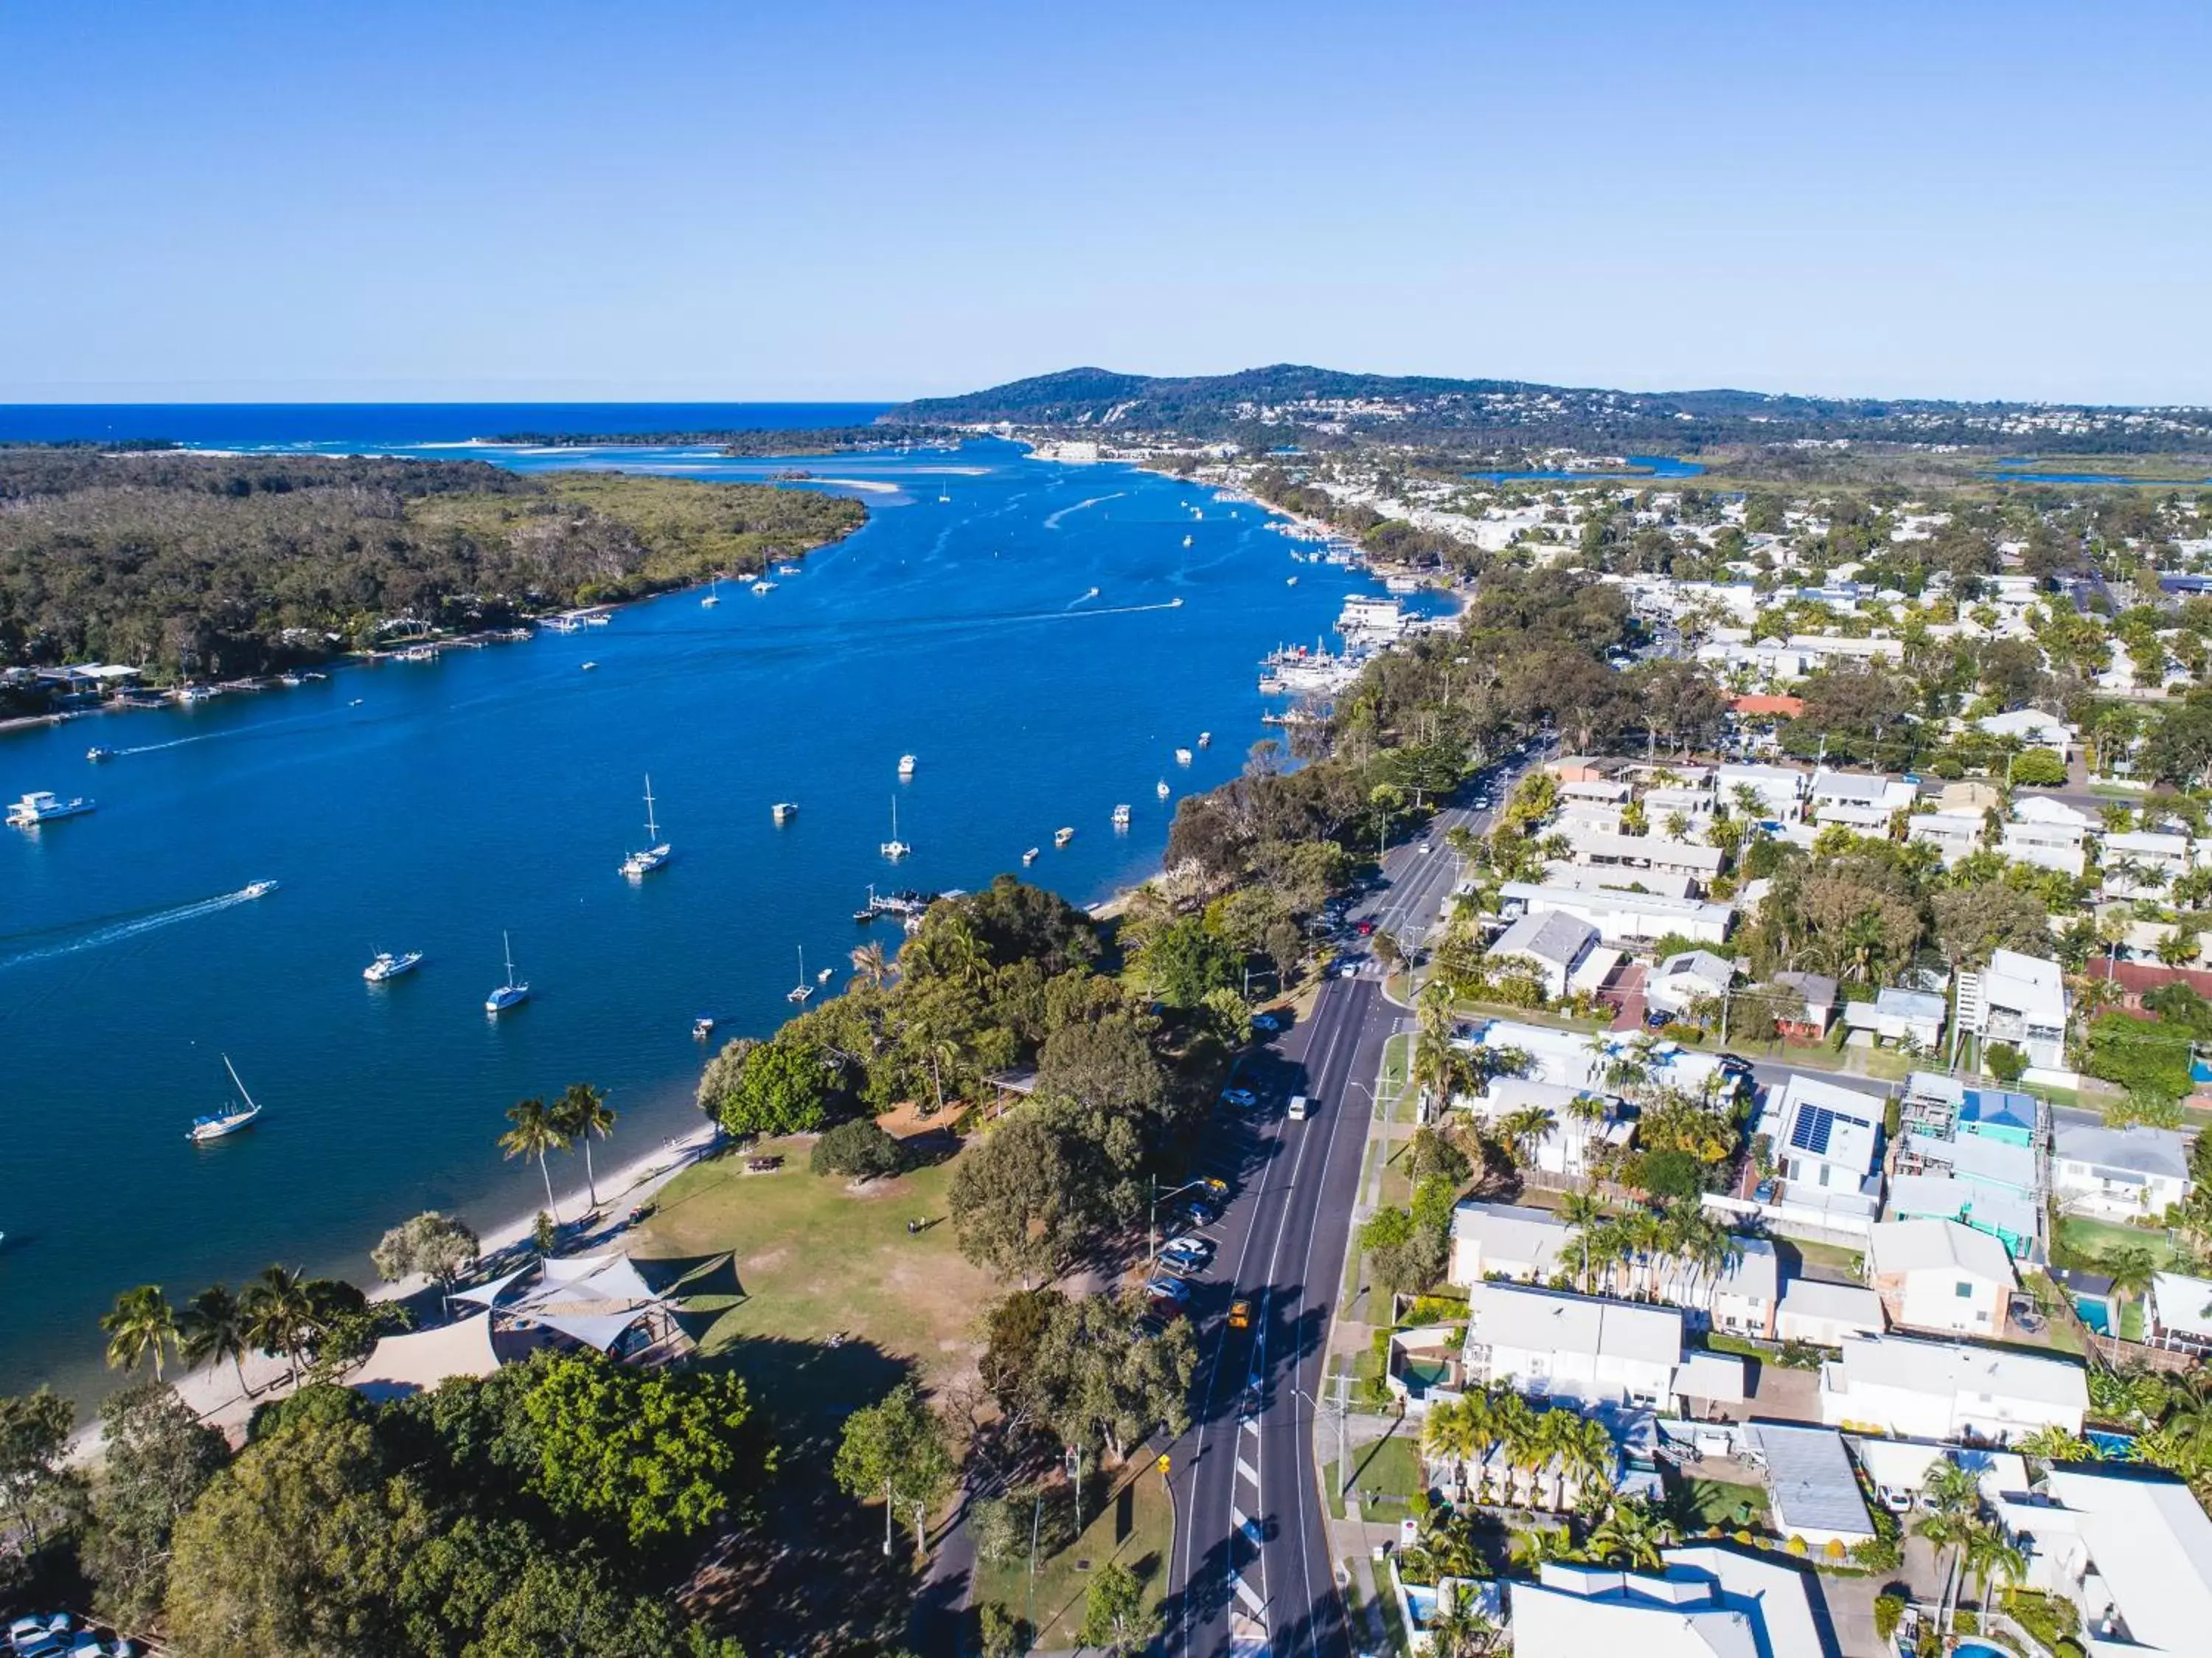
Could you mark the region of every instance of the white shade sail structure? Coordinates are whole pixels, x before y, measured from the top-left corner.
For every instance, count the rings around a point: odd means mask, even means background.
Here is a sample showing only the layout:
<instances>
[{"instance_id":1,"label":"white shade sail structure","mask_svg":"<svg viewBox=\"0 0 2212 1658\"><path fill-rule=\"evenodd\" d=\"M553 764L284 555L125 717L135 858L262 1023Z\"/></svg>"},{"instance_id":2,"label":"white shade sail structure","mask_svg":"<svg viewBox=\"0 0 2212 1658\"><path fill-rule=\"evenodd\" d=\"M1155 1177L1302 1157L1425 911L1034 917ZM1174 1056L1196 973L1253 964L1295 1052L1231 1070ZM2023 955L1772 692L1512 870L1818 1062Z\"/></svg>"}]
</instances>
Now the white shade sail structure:
<instances>
[{"instance_id":1,"label":"white shade sail structure","mask_svg":"<svg viewBox=\"0 0 2212 1658\"><path fill-rule=\"evenodd\" d=\"M550 1330L603 1351L611 1350L628 1330L642 1320L666 1315L665 1301L649 1286L626 1256L608 1254L544 1262L544 1280L514 1303L511 1310L517 1322Z\"/></svg>"},{"instance_id":2,"label":"white shade sail structure","mask_svg":"<svg viewBox=\"0 0 2212 1658\"><path fill-rule=\"evenodd\" d=\"M503 1292L532 1271L532 1265L526 1265L483 1283L452 1292L449 1300L490 1308Z\"/></svg>"},{"instance_id":3,"label":"white shade sail structure","mask_svg":"<svg viewBox=\"0 0 2212 1658\"><path fill-rule=\"evenodd\" d=\"M347 1385L374 1400L383 1401L428 1392L455 1376L482 1379L498 1370L501 1362L493 1348L490 1331L491 1314L488 1310L459 1322L429 1330L385 1337Z\"/></svg>"}]
</instances>

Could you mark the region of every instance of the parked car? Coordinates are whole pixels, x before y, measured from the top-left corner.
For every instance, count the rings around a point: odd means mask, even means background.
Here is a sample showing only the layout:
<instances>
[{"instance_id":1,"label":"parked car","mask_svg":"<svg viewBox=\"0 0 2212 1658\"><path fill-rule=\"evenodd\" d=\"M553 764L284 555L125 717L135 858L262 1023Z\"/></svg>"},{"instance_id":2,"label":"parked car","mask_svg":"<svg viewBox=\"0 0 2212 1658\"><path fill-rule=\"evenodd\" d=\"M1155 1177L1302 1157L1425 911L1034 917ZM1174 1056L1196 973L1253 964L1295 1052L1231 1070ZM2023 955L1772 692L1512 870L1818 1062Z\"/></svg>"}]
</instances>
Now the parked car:
<instances>
[{"instance_id":1,"label":"parked car","mask_svg":"<svg viewBox=\"0 0 2212 1658\"><path fill-rule=\"evenodd\" d=\"M1168 1262L1182 1262L1201 1266L1210 1260L1213 1253L1213 1247L1205 1240L1191 1235L1183 1235L1169 1240L1159 1251L1160 1259Z\"/></svg>"},{"instance_id":2,"label":"parked car","mask_svg":"<svg viewBox=\"0 0 2212 1658\"><path fill-rule=\"evenodd\" d=\"M1179 1278L1172 1277L1158 1277L1147 1281L1145 1286L1146 1292L1153 1298L1180 1303L1187 1299L1190 1292L1189 1286Z\"/></svg>"},{"instance_id":3,"label":"parked car","mask_svg":"<svg viewBox=\"0 0 2212 1658\"><path fill-rule=\"evenodd\" d=\"M1214 1203L1205 1198L1194 1198L1184 1203L1180 1212L1183 1219L1193 1227L1202 1228L1212 1225L1218 1218L1218 1210Z\"/></svg>"},{"instance_id":4,"label":"parked car","mask_svg":"<svg viewBox=\"0 0 2212 1658\"><path fill-rule=\"evenodd\" d=\"M1282 1021L1277 1015L1263 1012L1253 1015L1251 1022L1255 1030L1271 1033L1278 1032L1282 1028Z\"/></svg>"},{"instance_id":5,"label":"parked car","mask_svg":"<svg viewBox=\"0 0 2212 1658\"><path fill-rule=\"evenodd\" d=\"M1216 1198L1225 1198L1230 1189L1227 1182L1217 1177L1205 1177L1200 1183L1203 1190Z\"/></svg>"},{"instance_id":6,"label":"parked car","mask_svg":"<svg viewBox=\"0 0 2212 1658\"><path fill-rule=\"evenodd\" d=\"M1363 919L1357 923L1355 930L1359 936L1365 937L1372 936L1376 930L1376 923L1370 919Z\"/></svg>"},{"instance_id":7,"label":"parked car","mask_svg":"<svg viewBox=\"0 0 2212 1658\"><path fill-rule=\"evenodd\" d=\"M1223 1102L1241 1110L1249 1110L1257 1105L1257 1096L1252 1090L1241 1088L1224 1088L1220 1096Z\"/></svg>"}]
</instances>

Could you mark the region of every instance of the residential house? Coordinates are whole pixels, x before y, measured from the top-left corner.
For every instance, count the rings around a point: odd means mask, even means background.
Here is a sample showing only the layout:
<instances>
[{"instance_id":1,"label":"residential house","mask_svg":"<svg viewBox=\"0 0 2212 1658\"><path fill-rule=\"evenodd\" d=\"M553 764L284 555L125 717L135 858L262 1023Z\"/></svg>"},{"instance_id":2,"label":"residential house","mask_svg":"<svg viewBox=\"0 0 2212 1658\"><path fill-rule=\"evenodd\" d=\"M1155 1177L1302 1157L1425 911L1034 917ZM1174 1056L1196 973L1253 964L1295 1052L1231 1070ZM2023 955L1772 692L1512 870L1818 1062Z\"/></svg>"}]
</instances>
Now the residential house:
<instances>
[{"instance_id":1,"label":"residential house","mask_svg":"<svg viewBox=\"0 0 2212 1658\"><path fill-rule=\"evenodd\" d=\"M1973 722L1979 731L1997 738L2014 737L2030 747L2057 750L2063 756L2069 753L2074 740L2073 728L2058 718L2038 710L2028 708L1983 717Z\"/></svg>"},{"instance_id":2,"label":"residential house","mask_svg":"<svg viewBox=\"0 0 2212 1658\"><path fill-rule=\"evenodd\" d=\"M1785 1186L1786 1204L1808 1210L1832 1210L1841 1216L1840 1229L1861 1228L1873 1218L1880 1194L1879 1161L1883 1106L1878 1098L1794 1072L1779 1090L1771 1090L1759 1131L1771 1134L1771 1155Z\"/></svg>"},{"instance_id":3,"label":"residential house","mask_svg":"<svg viewBox=\"0 0 2212 1658\"><path fill-rule=\"evenodd\" d=\"M2130 1465L2052 1464L2039 1493L1999 1499L1997 1520L2027 1558L2024 1586L2070 1600L2079 1615L2082 1645L2092 1658L2200 1655L2212 1646L2212 1522L2185 1483Z\"/></svg>"},{"instance_id":4,"label":"residential house","mask_svg":"<svg viewBox=\"0 0 2212 1658\"><path fill-rule=\"evenodd\" d=\"M2212 1280L2174 1272L2157 1272L2143 1299L2145 1339L2152 1344L2204 1355L2212 1355Z\"/></svg>"},{"instance_id":5,"label":"residential house","mask_svg":"<svg viewBox=\"0 0 2212 1658\"><path fill-rule=\"evenodd\" d=\"M1806 1572L1777 1558L1710 1544L1666 1551L1661 1573L1550 1562L1539 1567L1535 1582L1514 1580L1506 1588L1515 1658L1586 1658L1599 1653L1632 1653L1650 1658L1835 1658L1837 1649L1825 1618L1814 1612L1813 1582Z\"/></svg>"},{"instance_id":6,"label":"residential house","mask_svg":"<svg viewBox=\"0 0 2212 1658\"><path fill-rule=\"evenodd\" d=\"M1943 1172L1898 1174L1890 1181L1886 1218L1893 1221L1931 1220L1952 1221L1996 1239L2016 1259L2030 1254L2039 1231L2039 1206L2035 1199L1995 1186L1977 1186Z\"/></svg>"},{"instance_id":7,"label":"residential house","mask_svg":"<svg viewBox=\"0 0 2212 1658\"><path fill-rule=\"evenodd\" d=\"M1747 788L1758 803L1759 816L1784 822L1795 820L1799 815L1808 780L1805 773L1790 768L1758 765L1724 765L1715 768L1714 793L1731 817L1741 817L1744 810L1736 790Z\"/></svg>"},{"instance_id":8,"label":"residential house","mask_svg":"<svg viewBox=\"0 0 2212 1658\"><path fill-rule=\"evenodd\" d=\"M1947 869L1981 850L1987 820L1980 810L1927 812L1911 816L1907 822L1907 838L1909 842L1923 842L1934 845Z\"/></svg>"},{"instance_id":9,"label":"residential house","mask_svg":"<svg viewBox=\"0 0 2212 1658\"><path fill-rule=\"evenodd\" d=\"M1658 964L1645 978L1646 1002L1652 1009L1674 1016L1685 1015L1696 1003L1718 1000L1729 990L1736 972L1734 964L1706 950L1678 953Z\"/></svg>"},{"instance_id":10,"label":"residential house","mask_svg":"<svg viewBox=\"0 0 2212 1658\"><path fill-rule=\"evenodd\" d=\"M1781 1290L1779 1260L1771 1240L1743 1235L1731 1240L1731 1253L1717 1278L1698 1273L1688 1285L1669 1284L1668 1294L1689 1304L1693 1313L1702 1313L1711 1328L1753 1338L1772 1338L1775 1335Z\"/></svg>"},{"instance_id":11,"label":"residential house","mask_svg":"<svg viewBox=\"0 0 2212 1658\"><path fill-rule=\"evenodd\" d=\"M1501 1076L1490 1078L1480 1097L1455 1096L1454 1104L1491 1123L1532 1108L1546 1112L1551 1125L1530 1148L1534 1168L1562 1182L1583 1179L1595 1172L1593 1153L1598 1146L1625 1148L1632 1137L1634 1122L1618 1099L1593 1087L1573 1087L1529 1078Z\"/></svg>"},{"instance_id":12,"label":"residential house","mask_svg":"<svg viewBox=\"0 0 2212 1658\"><path fill-rule=\"evenodd\" d=\"M1557 911L1526 913L1510 923L1486 953L1486 966L1496 972L1514 964L1525 965L1549 1000L1564 997L1575 974L1598 945L1597 930L1573 916Z\"/></svg>"},{"instance_id":13,"label":"residential house","mask_svg":"<svg viewBox=\"0 0 2212 1658\"><path fill-rule=\"evenodd\" d=\"M1779 987L1796 993L1804 1001L1802 1013L1776 1016L1777 1028L1784 1037L1811 1042L1825 1038L1834 1020L1838 1002L1838 981L1827 975L1795 971L1775 974L1774 983Z\"/></svg>"},{"instance_id":14,"label":"residential house","mask_svg":"<svg viewBox=\"0 0 2212 1658\"><path fill-rule=\"evenodd\" d=\"M2172 1130L2136 1124L2119 1130L2069 1117L2054 1123L2051 1178L2052 1194L2062 1211L2122 1221L2153 1220L2187 1197L2192 1184L2190 1175L2191 1137Z\"/></svg>"},{"instance_id":15,"label":"residential house","mask_svg":"<svg viewBox=\"0 0 2212 1658\"><path fill-rule=\"evenodd\" d=\"M1471 1051L1491 1050L1487 1063L1495 1069L1500 1052L1513 1056L1515 1074L1574 1091L1612 1092L1617 1085L1609 1078L1615 1067L1627 1060L1641 1066L1651 1080L1698 1096L1713 1088L1731 1093L1741 1085L1738 1068L1722 1056L1664 1040L1620 1038L1504 1020L1489 1020L1469 1027L1455 1043Z\"/></svg>"},{"instance_id":16,"label":"residential house","mask_svg":"<svg viewBox=\"0 0 2212 1658\"><path fill-rule=\"evenodd\" d=\"M1502 900L1508 905L1519 905L1525 912L1540 914L1557 911L1571 915L1594 927L1607 942L1648 942L1674 934L1700 943L1723 943L1735 916L1729 905L1613 890L1586 891L1547 885L1507 881L1501 889Z\"/></svg>"},{"instance_id":17,"label":"residential house","mask_svg":"<svg viewBox=\"0 0 2212 1658\"><path fill-rule=\"evenodd\" d=\"M1909 810L1917 799L1917 788L1911 783L1878 775L1833 771L1823 769L1814 773L1808 789L1814 822L1822 825L1836 824L1862 833L1885 834L1894 813Z\"/></svg>"},{"instance_id":18,"label":"residential house","mask_svg":"<svg viewBox=\"0 0 2212 1658\"><path fill-rule=\"evenodd\" d=\"M1776 1334L1779 1340L1804 1342L1827 1348L1839 1348L1847 1338L1882 1333L1887 1325L1881 1301L1875 1292L1862 1286L1796 1277L1785 1289L1778 1310Z\"/></svg>"},{"instance_id":19,"label":"residential house","mask_svg":"<svg viewBox=\"0 0 2212 1658\"><path fill-rule=\"evenodd\" d=\"M2001 1088L1960 1086L1953 1133L2023 1148L2032 1148L2037 1140L2040 1112L2033 1096Z\"/></svg>"},{"instance_id":20,"label":"residential house","mask_svg":"<svg viewBox=\"0 0 2212 1658\"><path fill-rule=\"evenodd\" d=\"M1775 1529L1785 1536L1802 1539L1809 1547L1824 1550L1831 1542L1845 1548L1869 1540L1877 1533L1843 1436L1830 1427L1759 1420L1746 1425L1743 1437L1765 1461Z\"/></svg>"},{"instance_id":21,"label":"residential house","mask_svg":"<svg viewBox=\"0 0 2212 1658\"><path fill-rule=\"evenodd\" d=\"M1558 785L1557 796L1563 802L1585 802L1617 808L1626 805L1632 798L1632 789L1626 783L1601 778L1565 780Z\"/></svg>"},{"instance_id":22,"label":"residential house","mask_svg":"<svg viewBox=\"0 0 2212 1658\"><path fill-rule=\"evenodd\" d=\"M2018 1286L2010 1256L1996 1239L1951 1221L1923 1219L1879 1222L1871 1230L1866 1259L1870 1280L1891 1326L1990 1338L2002 1338L2007 1330L2011 1295Z\"/></svg>"},{"instance_id":23,"label":"residential house","mask_svg":"<svg viewBox=\"0 0 2212 1658\"><path fill-rule=\"evenodd\" d=\"M1909 1042L1930 1051L1940 1045L1946 1021L1947 1006L1944 996L1933 992L1892 986L1881 988L1873 1001L1846 1001L1843 1007L1844 1021L1851 1030L1869 1032L1876 1041Z\"/></svg>"},{"instance_id":24,"label":"residential house","mask_svg":"<svg viewBox=\"0 0 2212 1658\"><path fill-rule=\"evenodd\" d=\"M1673 1308L1486 1282L1470 1287L1466 1354L1469 1385L1509 1386L1532 1395L1573 1399L1587 1404L1627 1404L1656 1409L1671 1408L1675 1400L1677 1372L1681 1363L1682 1314Z\"/></svg>"},{"instance_id":25,"label":"residential house","mask_svg":"<svg viewBox=\"0 0 2212 1658\"><path fill-rule=\"evenodd\" d=\"M1720 874L1723 859L1720 849L1705 844L1667 838L1655 834L1632 836L1578 828L1570 831L1562 827L1571 844L1571 856L1575 863L1640 873L1649 871L1686 877L1699 890Z\"/></svg>"},{"instance_id":26,"label":"residential house","mask_svg":"<svg viewBox=\"0 0 2212 1658\"><path fill-rule=\"evenodd\" d=\"M2009 859L2080 878L2087 869L2086 829L2063 823L2018 820L2017 816L2003 826L1999 849Z\"/></svg>"},{"instance_id":27,"label":"residential house","mask_svg":"<svg viewBox=\"0 0 2212 1658\"><path fill-rule=\"evenodd\" d=\"M1960 1132L1948 1139L1916 1128L1905 1132L1899 1144L1896 1170L1899 1174L1942 1173L1978 1187L2033 1199L2039 1186L2036 1155L2031 1146L1997 1137Z\"/></svg>"},{"instance_id":28,"label":"residential house","mask_svg":"<svg viewBox=\"0 0 2212 1658\"><path fill-rule=\"evenodd\" d=\"M2079 1362L2011 1350L1893 1336L1845 1338L1840 1357L1821 1368L1819 1398L1822 1421L1831 1425L1939 1441L1977 1438L2002 1443L2051 1425L2079 1435L2088 1407L2086 1373Z\"/></svg>"},{"instance_id":29,"label":"residential house","mask_svg":"<svg viewBox=\"0 0 2212 1658\"><path fill-rule=\"evenodd\" d=\"M1596 757L1577 755L1563 755L1546 763L1544 768L1559 783L1604 783L1608 779L1602 760Z\"/></svg>"},{"instance_id":30,"label":"residential house","mask_svg":"<svg viewBox=\"0 0 2212 1658\"><path fill-rule=\"evenodd\" d=\"M2136 831L2107 833L2102 846L2103 893L2109 899L2130 899L2163 893L2191 867L2190 838L2181 834Z\"/></svg>"},{"instance_id":31,"label":"residential house","mask_svg":"<svg viewBox=\"0 0 2212 1658\"><path fill-rule=\"evenodd\" d=\"M1494 1277L1524 1282L1544 1282L1574 1265L1566 1256L1573 1231L1552 1211L1540 1209L1466 1200L1455 1205L1452 1216L1449 1277L1452 1283L1470 1287Z\"/></svg>"},{"instance_id":32,"label":"residential house","mask_svg":"<svg viewBox=\"0 0 2212 1658\"><path fill-rule=\"evenodd\" d=\"M1980 1037L1984 1044L2008 1043L2021 1051L2031 1067L2071 1078L2065 1068L2065 1039L2069 1006L2059 966L2053 961L2001 948L1995 950L1988 966L1978 972L1960 972L1958 978L1958 1015L1963 1028Z\"/></svg>"},{"instance_id":33,"label":"residential house","mask_svg":"<svg viewBox=\"0 0 2212 1658\"><path fill-rule=\"evenodd\" d=\"M1616 866L1589 866L1556 862L1547 864L1540 884L1556 889L1588 893L1628 892L1648 893L1672 899L1688 899L1698 896L1698 882L1690 876Z\"/></svg>"},{"instance_id":34,"label":"residential house","mask_svg":"<svg viewBox=\"0 0 2212 1658\"><path fill-rule=\"evenodd\" d=\"M1690 836L1702 837L1712 820L1716 805L1708 787L1683 786L1650 788L1641 796L1647 820L1655 833L1663 830L1668 819L1678 814L1686 820Z\"/></svg>"}]
</instances>

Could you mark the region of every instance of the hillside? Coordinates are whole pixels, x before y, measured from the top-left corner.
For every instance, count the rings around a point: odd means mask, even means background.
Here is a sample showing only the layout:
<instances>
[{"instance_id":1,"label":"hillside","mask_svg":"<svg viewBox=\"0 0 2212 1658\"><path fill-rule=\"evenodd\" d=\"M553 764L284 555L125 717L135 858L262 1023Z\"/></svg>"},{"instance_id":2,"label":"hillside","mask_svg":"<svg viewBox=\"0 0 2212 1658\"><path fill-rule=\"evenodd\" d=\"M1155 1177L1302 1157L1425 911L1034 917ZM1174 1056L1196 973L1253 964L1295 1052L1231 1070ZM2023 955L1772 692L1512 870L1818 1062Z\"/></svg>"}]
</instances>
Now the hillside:
<instances>
[{"instance_id":1,"label":"hillside","mask_svg":"<svg viewBox=\"0 0 2212 1658\"><path fill-rule=\"evenodd\" d=\"M550 607L632 597L800 553L855 530L866 516L859 503L811 491L596 472L526 477L483 463L297 456L241 458L172 451L131 454L24 447L0 449L0 667L100 660L145 667L157 677L247 674L313 661L383 637L393 625L478 629Z\"/></svg>"},{"instance_id":2,"label":"hillside","mask_svg":"<svg viewBox=\"0 0 2212 1658\"><path fill-rule=\"evenodd\" d=\"M882 417L889 424L1006 422L1025 426L1326 447L1370 434L1401 442L1523 451L1556 447L1607 453L1693 452L1720 445L1836 442L1959 446L1999 454L2166 454L2212 448L2212 410L1815 398L1720 389L1647 393L1512 381L1362 375L1285 363L1208 377L1157 378L1085 367L1048 374L963 395L912 401Z\"/></svg>"}]
</instances>

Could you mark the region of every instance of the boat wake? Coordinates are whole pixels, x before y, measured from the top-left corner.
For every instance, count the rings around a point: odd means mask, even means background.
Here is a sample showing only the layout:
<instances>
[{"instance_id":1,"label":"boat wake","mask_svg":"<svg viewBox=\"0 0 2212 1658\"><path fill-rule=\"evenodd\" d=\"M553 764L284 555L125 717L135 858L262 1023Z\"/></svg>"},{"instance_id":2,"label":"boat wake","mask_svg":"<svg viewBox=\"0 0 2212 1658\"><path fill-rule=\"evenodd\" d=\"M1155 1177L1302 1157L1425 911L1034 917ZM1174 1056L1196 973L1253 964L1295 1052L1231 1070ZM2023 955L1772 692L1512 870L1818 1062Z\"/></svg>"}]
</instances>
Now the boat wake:
<instances>
[{"instance_id":1,"label":"boat wake","mask_svg":"<svg viewBox=\"0 0 2212 1658\"><path fill-rule=\"evenodd\" d=\"M119 943L168 926L207 917L256 899L267 889L258 884L203 900L104 920L84 930L77 928L51 930L44 934L17 935L14 939L0 938L0 948L10 943L21 944L43 937L48 941L0 955L0 972Z\"/></svg>"},{"instance_id":2,"label":"boat wake","mask_svg":"<svg viewBox=\"0 0 2212 1658\"><path fill-rule=\"evenodd\" d=\"M1078 607L1085 604L1099 596L1101 590L1098 587L1093 586L1071 602L1066 608L1072 611Z\"/></svg>"},{"instance_id":3,"label":"boat wake","mask_svg":"<svg viewBox=\"0 0 2212 1658\"><path fill-rule=\"evenodd\" d=\"M1110 494L1088 498L1048 515L1042 521L1042 527L1048 529L1057 528L1062 521L1074 514L1115 499L1122 498L1127 491L1119 491Z\"/></svg>"}]
</instances>

